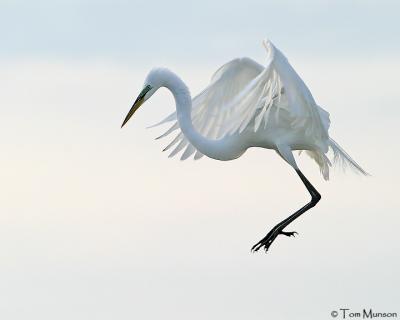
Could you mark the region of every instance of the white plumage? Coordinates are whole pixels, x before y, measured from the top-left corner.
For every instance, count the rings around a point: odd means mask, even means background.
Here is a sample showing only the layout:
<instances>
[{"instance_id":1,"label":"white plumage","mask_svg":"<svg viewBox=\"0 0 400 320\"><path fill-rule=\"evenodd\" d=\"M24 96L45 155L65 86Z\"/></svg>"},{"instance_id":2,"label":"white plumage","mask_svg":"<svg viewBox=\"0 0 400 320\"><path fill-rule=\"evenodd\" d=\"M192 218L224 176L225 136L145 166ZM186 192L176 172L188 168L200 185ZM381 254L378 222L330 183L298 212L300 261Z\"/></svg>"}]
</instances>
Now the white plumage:
<instances>
[{"instance_id":1,"label":"white plumage","mask_svg":"<svg viewBox=\"0 0 400 320\"><path fill-rule=\"evenodd\" d=\"M192 120L194 128L204 136L210 139L221 139L228 135L243 134L250 131L259 132L265 135L275 135L279 131L291 132L296 134L292 149L306 150L306 154L316 161L325 179L329 179L329 168L332 164L326 155L329 147L334 151L334 159L344 165L348 165L365 174L362 168L343 151L338 144L329 138L328 130L330 125L329 113L317 105L309 89L290 64L285 56L269 40L263 42L267 52L266 68L248 57L234 59L221 67L212 76L210 84L192 100ZM185 160L194 154L194 159L199 159L204 155L194 147L180 130L176 111L154 126L172 121L176 121L160 138L167 136L173 132L178 131L175 137L164 150L173 149L169 156L173 157L182 150L181 160Z\"/></svg>"},{"instance_id":2,"label":"white plumage","mask_svg":"<svg viewBox=\"0 0 400 320\"><path fill-rule=\"evenodd\" d=\"M315 206L322 197L299 169L293 155L294 150L303 151L317 163L325 180L329 180L329 168L336 162L343 166L349 166L357 172L367 174L328 134L330 124L329 113L317 105L310 91L283 54L269 41L264 41L267 52L266 68L249 58L234 59L218 69L212 77L211 82L203 91L192 99L189 90L183 81L174 73L167 69L159 68L152 70L146 78L144 87L124 120L122 127L128 121L138 108L161 87L165 87L171 91L174 96L177 110L156 125L174 121L172 126L158 138L166 137L177 130L177 135L164 150L172 149L171 157L182 151L182 161L193 155L196 160L205 155L214 159L226 161L238 158L249 148L256 147L275 150L283 159L293 167L311 195L310 202L274 227L266 236L253 246L252 250L257 251L262 247L267 250L278 235L293 236L296 232L285 232L284 228L306 211ZM327 155L330 148L334 157L332 162Z\"/></svg>"}]
</instances>

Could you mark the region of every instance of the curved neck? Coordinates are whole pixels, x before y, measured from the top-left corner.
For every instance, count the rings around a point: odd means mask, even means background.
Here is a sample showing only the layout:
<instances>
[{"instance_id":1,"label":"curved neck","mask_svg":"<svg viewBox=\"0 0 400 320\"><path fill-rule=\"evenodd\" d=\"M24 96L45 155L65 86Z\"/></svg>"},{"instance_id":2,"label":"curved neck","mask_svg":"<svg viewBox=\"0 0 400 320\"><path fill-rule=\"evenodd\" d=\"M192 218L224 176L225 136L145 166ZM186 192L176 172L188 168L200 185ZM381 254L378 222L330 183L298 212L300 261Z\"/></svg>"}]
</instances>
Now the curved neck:
<instances>
[{"instance_id":1,"label":"curved neck","mask_svg":"<svg viewBox=\"0 0 400 320\"><path fill-rule=\"evenodd\" d=\"M194 128L191 115L192 105L192 99L188 88L184 82L175 74L173 72L169 71L165 78L164 86L171 91L175 99L177 119L182 132L190 143L199 151L208 157L220 160L226 160L233 157L227 157L227 155L230 151L225 139L215 140L206 138L202 135Z\"/></svg>"}]
</instances>

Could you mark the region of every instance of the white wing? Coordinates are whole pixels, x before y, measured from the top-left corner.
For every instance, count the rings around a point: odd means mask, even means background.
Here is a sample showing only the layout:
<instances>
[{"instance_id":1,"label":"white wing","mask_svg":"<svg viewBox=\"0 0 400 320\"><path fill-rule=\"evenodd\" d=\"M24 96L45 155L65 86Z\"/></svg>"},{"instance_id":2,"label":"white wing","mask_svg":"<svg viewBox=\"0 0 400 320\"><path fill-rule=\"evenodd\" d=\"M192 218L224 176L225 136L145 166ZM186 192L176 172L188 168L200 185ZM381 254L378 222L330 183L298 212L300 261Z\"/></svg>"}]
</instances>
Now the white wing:
<instances>
[{"instance_id":1,"label":"white wing","mask_svg":"<svg viewBox=\"0 0 400 320\"><path fill-rule=\"evenodd\" d=\"M257 131L262 124L266 128L271 114L271 109L275 109L273 113L278 121L280 109L286 109L285 123L289 117L290 128L304 128L305 134L315 141L321 141L321 138L326 138L329 125L329 113L317 106L308 88L290 65L285 56L269 41L265 41L264 44L267 50L267 64L265 68L251 59L247 58L236 59L229 62L215 72L208 87L192 100L192 119L194 127L203 135L210 139L219 139L230 134L241 133L244 129ZM202 154L189 143L181 131L175 138L164 150L176 146L169 156L172 157L185 148L181 158L182 160L186 159L196 152L195 159L201 158ZM171 121L175 121L174 125L158 138L165 137L179 128L175 112L156 125Z\"/></svg>"},{"instance_id":2,"label":"white wing","mask_svg":"<svg viewBox=\"0 0 400 320\"><path fill-rule=\"evenodd\" d=\"M193 98L192 105L192 119L194 127L202 134L211 139L218 139L223 137L226 133L225 127L229 124L231 119L231 110L226 106L231 102L233 97L244 89L250 81L260 74L265 68L250 58L238 58L227 63L217 70L212 77L209 85L199 94ZM177 145L170 155L172 157L186 147L186 149L181 158L182 160L186 159L196 152L195 159L201 158L202 154L195 149L188 141L180 130L175 139L163 150L165 151L176 145ZM171 128L158 138L162 138L179 129L179 125L176 119L176 111L156 125L172 121L176 121Z\"/></svg>"}]
</instances>

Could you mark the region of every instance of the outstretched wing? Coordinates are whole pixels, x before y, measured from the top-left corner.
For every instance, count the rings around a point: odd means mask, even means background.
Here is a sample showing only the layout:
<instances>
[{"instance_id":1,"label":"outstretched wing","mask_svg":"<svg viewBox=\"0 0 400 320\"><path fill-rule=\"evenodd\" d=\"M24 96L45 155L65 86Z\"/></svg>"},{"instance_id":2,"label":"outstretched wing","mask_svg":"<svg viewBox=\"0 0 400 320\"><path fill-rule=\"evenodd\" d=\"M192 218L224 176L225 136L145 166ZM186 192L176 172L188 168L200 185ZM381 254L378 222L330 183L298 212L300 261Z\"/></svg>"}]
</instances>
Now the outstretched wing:
<instances>
[{"instance_id":1,"label":"outstretched wing","mask_svg":"<svg viewBox=\"0 0 400 320\"><path fill-rule=\"evenodd\" d=\"M195 128L203 135L211 139L218 139L223 137L226 133L226 128L232 118L230 109L228 106L234 96L243 91L250 81L257 77L265 68L253 60L245 57L232 60L221 67L212 76L210 84L199 94L192 99L192 121ZM176 146L169 156L171 157L177 154L181 150L185 149L181 157L182 160L186 159L196 152L195 159L200 159L203 155L193 147L179 130L178 134L164 150L165 151ZM175 121L171 128L158 138L164 137L179 129L179 125L176 116L176 111L157 124L158 125L171 121Z\"/></svg>"},{"instance_id":2,"label":"outstretched wing","mask_svg":"<svg viewBox=\"0 0 400 320\"><path fill-rule=\"evenodd\" d=\"M265 68L256 62L248 58L235 59L222 66L213 76L208 87L192 100L192 119L194 127L203 135L210 139L219 139L230 134L240 133L246 129L257 131L262 125L266 127L272 113L278 122L281 109L285 109L285 122L289 121L290 128L301 128L305 130L305 134L316 141L326 138L329 125L329 114L321 108L317 106L309 90L302 80L291 66L284 55L269 41L265 41L264 44L267 50L267 64ZM177 136L164 150L176 146L171 153L170 158L185 148L181 157L182 161L195 153L195 160L203 155L189 143L182 132L178 132ZM175 112L161 122L175 121L174 125L159 138L164 137L179 129Z\"/></svg>"}]
</instances>

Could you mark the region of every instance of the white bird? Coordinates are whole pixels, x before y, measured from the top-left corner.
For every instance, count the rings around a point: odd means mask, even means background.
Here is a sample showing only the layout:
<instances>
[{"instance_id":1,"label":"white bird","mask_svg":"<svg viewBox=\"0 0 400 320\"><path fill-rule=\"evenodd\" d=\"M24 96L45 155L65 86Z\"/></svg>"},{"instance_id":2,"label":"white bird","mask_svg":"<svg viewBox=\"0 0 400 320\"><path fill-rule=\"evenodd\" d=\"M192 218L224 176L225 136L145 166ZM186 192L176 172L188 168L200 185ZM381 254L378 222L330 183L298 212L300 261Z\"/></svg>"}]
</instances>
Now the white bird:
<instances>
[{"instance_id":1,"label":"white bird","mask_svg":"<svg viewBox=\"0 0 400 320\"><path fill-rule=\"evenodd\" d=\"M329 180L329 169L333 164L326 154L330 148L333 152L333 162L350 167L361 174L368 174L327 134L330 124L329 113L317 105L309 89L289 63L287 59L269 40L264 40L264 45L267 51L266 68L249 58L240 58L232 60L218 69L212 77L211 82L203 91L192 99L188 87L174 72L164 68L153 69L146 78L143 89L125 118L122 128L139 107L161 87L165 87L172 92L176 103L176 111L158 124L174 121L173 126L158 138L164 137L178 130L177 135L164 151L175 146L170 157L185 149L180 159L185 160L194 154L194 159L198 159L205 155L213 159L225 161L239 158L249 147L258 147L275 150L296 172L311 195L311 201L277 225L262 239L252 247L252 251L257 251L262 247L266 252L278 235L293 236L297 233L284 231L287 226L302 214L317 204L322 197L299 169L292 152L296 150L305 151L318 165L325 180Z\"/></svg>"}]
</instances>

